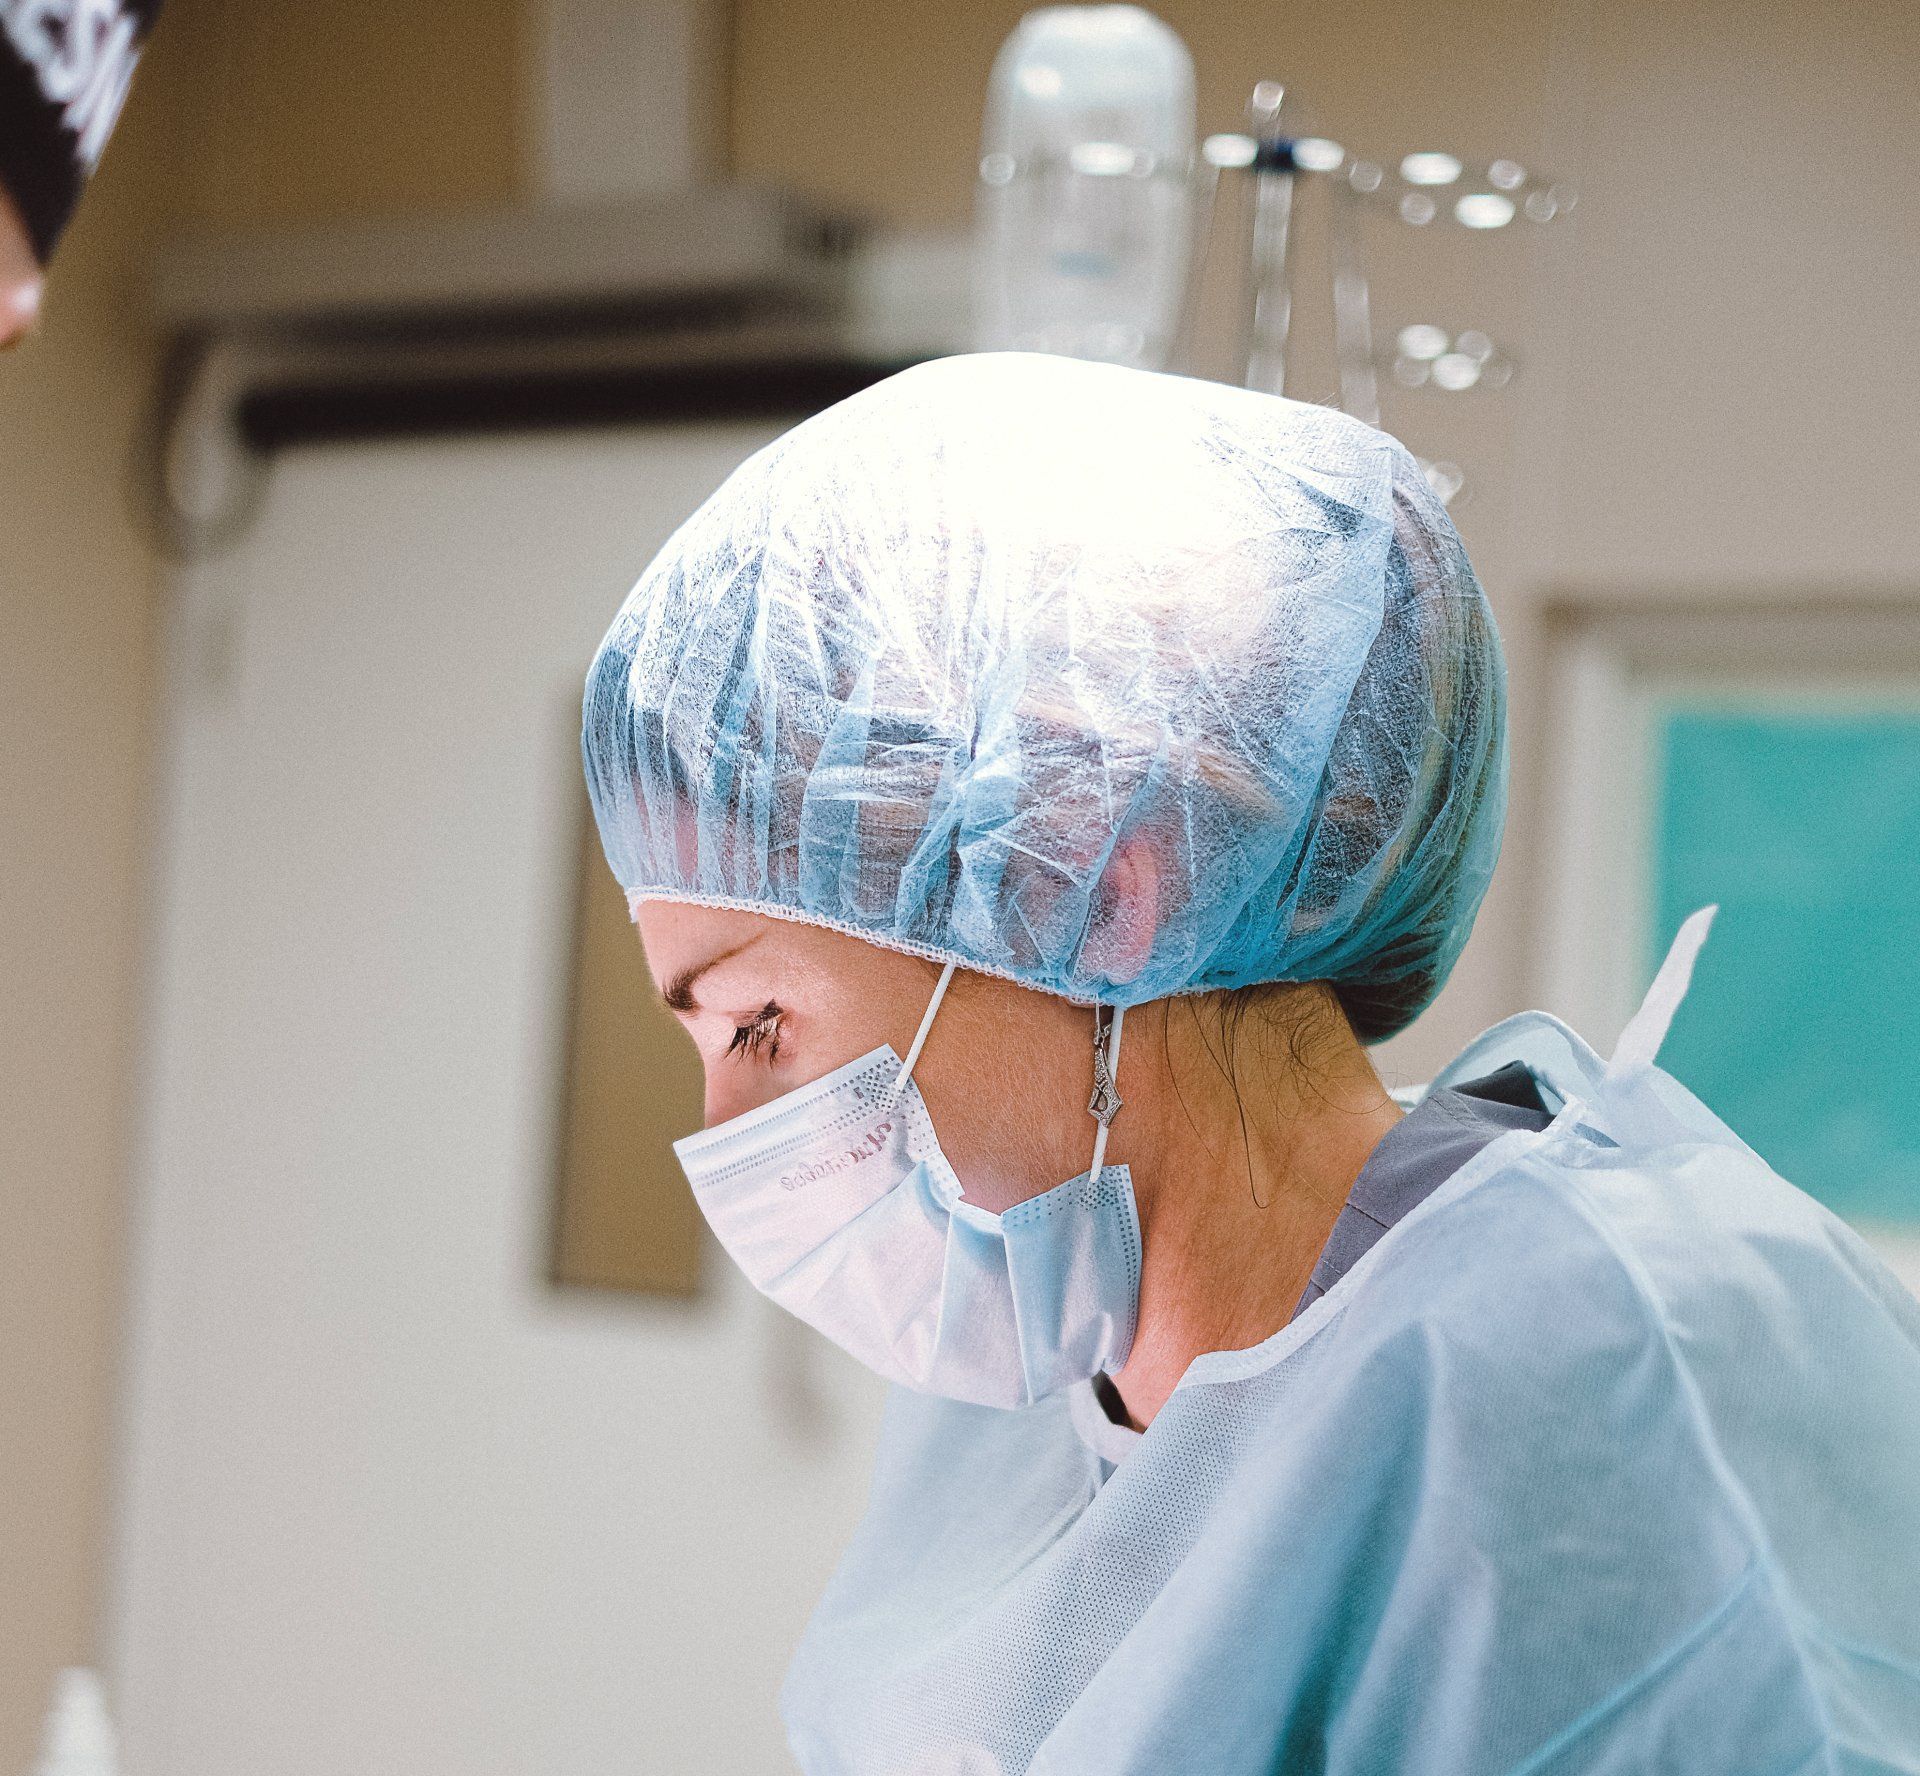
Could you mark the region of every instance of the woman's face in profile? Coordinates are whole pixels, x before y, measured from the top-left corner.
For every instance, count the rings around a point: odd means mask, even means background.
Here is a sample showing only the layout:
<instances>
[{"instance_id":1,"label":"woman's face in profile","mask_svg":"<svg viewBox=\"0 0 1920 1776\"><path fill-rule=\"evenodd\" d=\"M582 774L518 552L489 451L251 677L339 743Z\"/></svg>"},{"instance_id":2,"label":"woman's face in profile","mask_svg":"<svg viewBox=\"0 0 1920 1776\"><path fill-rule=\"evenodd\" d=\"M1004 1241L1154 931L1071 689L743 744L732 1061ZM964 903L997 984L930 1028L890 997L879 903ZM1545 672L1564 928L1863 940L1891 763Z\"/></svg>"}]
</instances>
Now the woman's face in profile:
<instances>
[{"instance_id":1,"label":"woman's face in profile","mask_svg":"<svg viewBox=\"0 0 1920 1776\"><path fill-rule=\"evenodd\" d=\"M634 918L654 983L699 1052L705 1076L705 1121L711 1127L795 1089L886 1043L905 1056L938 980L939 966L836 931L757 913L653 900L641 902ZM1087 1112L1094 1024L1092 1011L1056 996L962 969L956 972L913 1071L942 1146L970 1201L996 1213L1079 1174L1089 1163L1094 1125Z\"/></svg>"}]
</instances>

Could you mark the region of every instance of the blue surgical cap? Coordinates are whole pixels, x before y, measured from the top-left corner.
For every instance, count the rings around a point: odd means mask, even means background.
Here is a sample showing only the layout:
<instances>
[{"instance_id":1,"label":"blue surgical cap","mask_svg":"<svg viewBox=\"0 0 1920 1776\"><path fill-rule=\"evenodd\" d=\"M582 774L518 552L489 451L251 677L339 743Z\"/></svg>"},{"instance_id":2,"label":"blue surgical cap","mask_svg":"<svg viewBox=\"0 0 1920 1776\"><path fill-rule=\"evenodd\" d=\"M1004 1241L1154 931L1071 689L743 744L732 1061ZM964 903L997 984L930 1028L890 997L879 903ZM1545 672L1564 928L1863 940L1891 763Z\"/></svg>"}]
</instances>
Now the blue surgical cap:
<instances>
[{"instance_id":1,"label":"blue surgical cap","mask_svg":"<svg viewBox=\"0 0 1920 1776\"><path fill-rule=\"evenodd\" d=\"M1086 1002L1132 1005L1171 995L1278 981L1331 981L1362 1040L1377 1041L1408 1024L1439 990L1466 939L1497 855L1506 797L1505 672L1492 613L1451 522L1406 449L1375 428L1321 407L1197 379L1027 352L955 355L906 369L804 421L748 458L671 537L638 580L591 663L584 704L583 757L605 853L632 906L659 897L799 919Z\"/></svg>"}]
</instances>

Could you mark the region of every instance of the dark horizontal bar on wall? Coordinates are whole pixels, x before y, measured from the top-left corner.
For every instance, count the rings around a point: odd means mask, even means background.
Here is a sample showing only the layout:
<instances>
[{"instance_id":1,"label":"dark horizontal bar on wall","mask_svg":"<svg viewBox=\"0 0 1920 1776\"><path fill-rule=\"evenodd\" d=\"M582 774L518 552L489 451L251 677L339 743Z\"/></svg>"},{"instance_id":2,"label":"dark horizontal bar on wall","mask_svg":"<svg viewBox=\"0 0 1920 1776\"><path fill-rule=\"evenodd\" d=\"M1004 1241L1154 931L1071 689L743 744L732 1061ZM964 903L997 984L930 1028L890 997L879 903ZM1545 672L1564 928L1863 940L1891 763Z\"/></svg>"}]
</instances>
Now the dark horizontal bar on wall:
<instances>
[{"instance_id":1,"label":"dark horizontal bar on wall","mask_svg":"<svg viewBox=\"0 0 1920 1776\"><path fill-rule=\"evenodd\" d=\"M263 452L315 443L653 424L802 417L857 392L915 361L824 357L726 361L609 369L315 381L253 388L237 402L236 421L249 447Z\"/></svg>"}]
</instances>

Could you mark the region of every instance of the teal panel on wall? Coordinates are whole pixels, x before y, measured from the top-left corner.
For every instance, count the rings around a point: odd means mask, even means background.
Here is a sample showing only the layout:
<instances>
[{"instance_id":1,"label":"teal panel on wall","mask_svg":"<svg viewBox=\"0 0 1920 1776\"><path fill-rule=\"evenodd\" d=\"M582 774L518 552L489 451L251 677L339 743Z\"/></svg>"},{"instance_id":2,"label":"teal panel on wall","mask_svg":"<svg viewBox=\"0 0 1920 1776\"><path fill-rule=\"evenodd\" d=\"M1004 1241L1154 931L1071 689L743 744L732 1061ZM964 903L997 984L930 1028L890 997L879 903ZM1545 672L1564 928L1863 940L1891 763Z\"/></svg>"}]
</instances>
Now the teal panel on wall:
<instances>
[{"instance_id":1,"label":"teal panel on wall","mask_svg":"<svg viewBox=\"0 0 1920 1776\"><path fill-rule=\"evenodd\" d=\"M1869 713L1674 703L1656 722L1655 961L1686 914L1711 900L1721 906L1659 1063L1696 1093L1777 1170L1851 1220L1920 1223L1920 713Z\"/></svg>"}]
</instances>

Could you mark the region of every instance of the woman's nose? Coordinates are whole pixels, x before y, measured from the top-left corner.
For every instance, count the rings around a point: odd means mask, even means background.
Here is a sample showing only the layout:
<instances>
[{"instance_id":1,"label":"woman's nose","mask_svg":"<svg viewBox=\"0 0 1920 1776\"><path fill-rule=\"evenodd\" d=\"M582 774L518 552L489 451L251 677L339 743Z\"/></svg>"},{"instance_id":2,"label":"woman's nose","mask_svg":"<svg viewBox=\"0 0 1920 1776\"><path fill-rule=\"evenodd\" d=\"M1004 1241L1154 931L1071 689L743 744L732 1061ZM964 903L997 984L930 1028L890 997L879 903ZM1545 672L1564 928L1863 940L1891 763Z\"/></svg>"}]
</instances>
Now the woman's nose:
<instances>
[{"instance_id":1,"label":"woman's nose","mask_svg":"<svg viewBox=\"0 0 1920 1776\"><path fill-rule=\"evenodd\" d=\"M729 1077L719 1069L709 1068L706 1075L704 1102L704 1127L712 1127L741 1113L752 1106L737 1080Z\"/></svg>"},{"instance_id":2,"label":"woman's nose","mask_svg":"<svg viewBox=\"0 0 1920 1776\"><path fill-rule=\"evenodd\" d=\"M780 1095L784 1088L772 1079L765 1068L751 1069L751 1077L740 1077L750 1072L736 1064L722 1063L720 1067L710 1067L706 1073L704 1104L704 1127L711 1127L744 1113Z\"/></svg>"}]
</instances>

